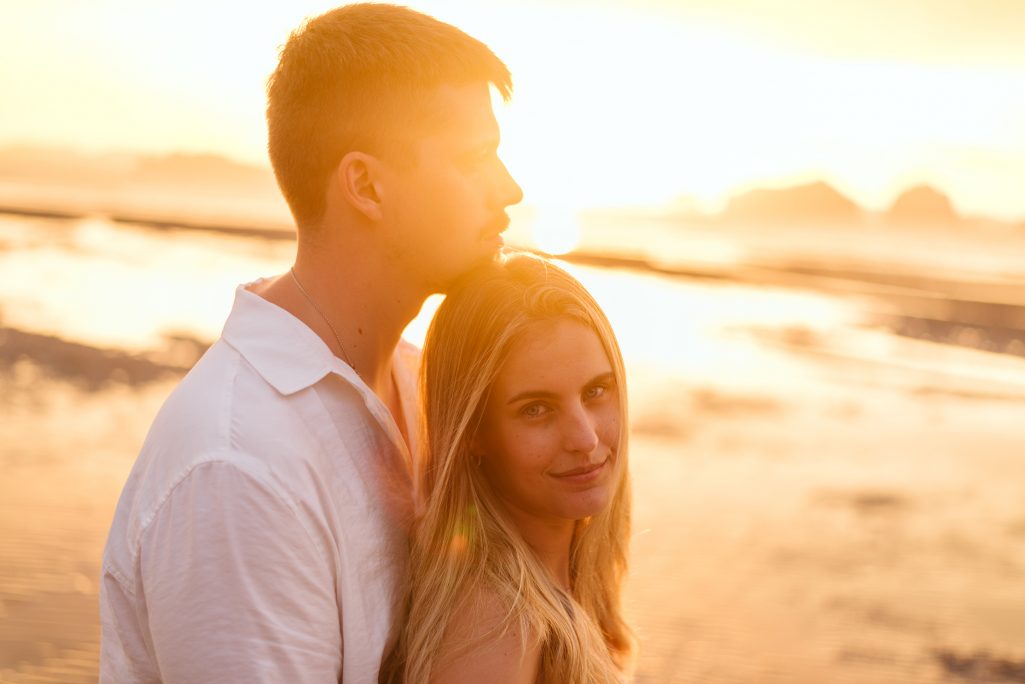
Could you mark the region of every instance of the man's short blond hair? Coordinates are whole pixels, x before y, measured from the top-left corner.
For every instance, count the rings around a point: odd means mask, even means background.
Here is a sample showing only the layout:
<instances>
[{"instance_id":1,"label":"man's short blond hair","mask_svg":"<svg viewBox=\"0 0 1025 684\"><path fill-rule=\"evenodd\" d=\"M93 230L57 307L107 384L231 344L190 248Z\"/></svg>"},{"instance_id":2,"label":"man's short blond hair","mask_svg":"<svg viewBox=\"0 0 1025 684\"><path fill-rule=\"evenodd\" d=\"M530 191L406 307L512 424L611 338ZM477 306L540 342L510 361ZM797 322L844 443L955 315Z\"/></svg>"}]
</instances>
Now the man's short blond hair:
<instances>
[{"instance_id":1,"label":"man's short blond hair","mask_svg":"<svg viewBox=\"0 0 1025 684\"><path fill-rule=\"evenodd\" d=\"M299 228L319 223L323 217L328 179L346 153L357 150L377 155L395 152L411 142L426 118L429 96L440 86L490 82L506 100L512 89L509 69L487 46L453 26L407 8L385 4L365 3L343 6L308 20L292 34L280 52L279 62L268 83L268 149L275 176Z\"/></svg>"}]
</instances>

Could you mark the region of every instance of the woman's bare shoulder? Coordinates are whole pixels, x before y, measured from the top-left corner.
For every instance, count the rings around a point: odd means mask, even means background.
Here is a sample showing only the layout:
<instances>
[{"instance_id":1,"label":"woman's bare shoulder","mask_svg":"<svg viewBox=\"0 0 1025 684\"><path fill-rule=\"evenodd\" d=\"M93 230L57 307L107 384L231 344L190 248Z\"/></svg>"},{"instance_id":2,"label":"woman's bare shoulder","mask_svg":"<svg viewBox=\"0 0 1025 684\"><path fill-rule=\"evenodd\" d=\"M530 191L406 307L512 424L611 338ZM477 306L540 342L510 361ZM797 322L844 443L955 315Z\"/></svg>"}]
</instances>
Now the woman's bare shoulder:
<instances>
[{"instance_id":1,"label":"woman's bare shoulder","mask_svg":"<svg viewBox=\"0 0 1025 684\"><path fill-rule=\"evenodd\" d=\"M537 678L540 655L540 645L535 633L525 633L518 619L509 620L510 604L494 590L481 588L470 591L454 608L450 622L445 632L432 681L436 684L457 684L465 682L493 682L497 684L533 684Z\"/></svg>"}]
</instances>

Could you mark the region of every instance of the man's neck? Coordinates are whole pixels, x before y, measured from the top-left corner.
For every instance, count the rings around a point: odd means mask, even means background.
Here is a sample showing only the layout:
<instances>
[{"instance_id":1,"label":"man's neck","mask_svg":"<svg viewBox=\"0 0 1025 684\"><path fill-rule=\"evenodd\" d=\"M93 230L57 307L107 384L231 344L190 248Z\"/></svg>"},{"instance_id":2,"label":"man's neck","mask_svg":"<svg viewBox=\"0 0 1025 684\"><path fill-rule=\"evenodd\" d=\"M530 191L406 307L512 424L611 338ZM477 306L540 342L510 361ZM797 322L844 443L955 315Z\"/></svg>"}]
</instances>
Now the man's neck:
<instances>
[{"instance_id":1,"label":"man's neck","mask_svg":"<svg viewBox=\"0 0 1025 684\"><path fill-rule=\"evenodd\" d=\"M404 329L417 314L426 296L382 268L374 258L357 258L321 247L304 250L300 245L293 276L289 274L273 279L256 293L293 314L319 335L335 355L351 364L361 378L390 408L396 399L392 377L392 357Z\"/></svg>"}]
</instances>

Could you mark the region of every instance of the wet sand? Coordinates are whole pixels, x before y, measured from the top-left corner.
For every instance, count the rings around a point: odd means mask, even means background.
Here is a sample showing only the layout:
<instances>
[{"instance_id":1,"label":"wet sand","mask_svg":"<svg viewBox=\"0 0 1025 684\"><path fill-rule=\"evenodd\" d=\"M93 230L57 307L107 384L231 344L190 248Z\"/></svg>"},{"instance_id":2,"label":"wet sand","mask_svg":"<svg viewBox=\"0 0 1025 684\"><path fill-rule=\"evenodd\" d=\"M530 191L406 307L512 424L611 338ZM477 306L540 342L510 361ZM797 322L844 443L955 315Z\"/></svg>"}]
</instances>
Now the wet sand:
<instances>
[{"instance_id":1,"label":"wet sand","mask_svg":"<svg viewBox=\"0 0 1025 684\"><path fill-rule=\"evenodd\" d=\"M813 356L809 361L833 382L802 398L785 391L739 394L720 386L685 387L642 365L632 366L634 418L632 447L636 516L627 608L641 640L637 683L1025 682L1025 460L1025 432L1020 425L1024 395L971 391L918 372ZM131 380L115 362L104 377L76 375L73 368L23 354L0 375L0 445L0 682L95 682L98 655L97 582L102 546L117 495L150 420L175 382L175 375Z\"/></svg>"},{"instance_id":2,"label":"wet sand","mask_svg":"<svg viewBox=\"0 0 1025 684\"><path fill-rule=\"evenodd\" d=\"M687 401L687 435L676 435L666 424L638 427L633 449L637 524L630 589L631 607L643 645L637 682L794 683L1025 682L1025 472L1025 439L1019 426L1022 400L927 392L895 393L891 382L851 375L845 379L859 389L800 405L737 397Z\"/></svg>"},{"instance_id":3,"label":"wet sand","mask_svg":"<svg viewBox=\"0 0 1025 684\"><path fill-rule=\"evenodd\" d=\"M98 580L102 549L119 492L149 422L174 382L148 383L135 387L113 378L100 389L78 379L55 378L43 367L23 359L0 374L0 446L0 642L0 682L96 682L98 661Z\"/></svg>"}]
</instances>

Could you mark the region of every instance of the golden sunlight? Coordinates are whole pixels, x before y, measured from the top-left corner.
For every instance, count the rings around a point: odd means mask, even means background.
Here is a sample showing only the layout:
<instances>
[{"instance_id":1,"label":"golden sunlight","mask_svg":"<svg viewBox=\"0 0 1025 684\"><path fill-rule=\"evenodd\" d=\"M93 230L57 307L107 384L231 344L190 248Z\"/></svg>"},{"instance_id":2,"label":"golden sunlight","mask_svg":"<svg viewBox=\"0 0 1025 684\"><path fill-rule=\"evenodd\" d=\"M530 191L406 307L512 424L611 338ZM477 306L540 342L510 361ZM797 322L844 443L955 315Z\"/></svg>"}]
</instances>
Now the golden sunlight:
<instances>
[{"instance_id":1,"label":"golden sunlight","mask_svg":"<svg viewBox=\"0 0 1025 684\"><path fill-rule=\"evenodd\" d=\"M543 207L538 210L532 226L532 240L535 246L544 252L551 255L560 255L568 253L576 249L580 241L581 233L579 218L575 209L570 207Z\"/></svg>"},{"instance_id":2,"label":"golden sunlight","mask_svg":"<svg viewBox=\"0 0 1025 684\"><path fill-rule=\"evenodd\" d=\"M1021 176L1024 142L1017 124L1025 108L1022 71L994 66L970 68L925 59L881 60L868 53L863 59L797 49L738 29L712 25L664 7L641 9L613 3L586 12L556 3L502 16L501 22L477 17L479 33L507 60L517 85L511 104L495 108L502 123L502 157L524 188L526 204L602 208L663 207L684 193L706 211L717 211L734 194L759 185L827 179L869 209L885 208L909 184L928 182L942 187L965 210L1010 218L1019 217L1023 206L1013 178ZM976 166L965 165L961 152L974 150ZM566 35L574 35L573 52L562 54ZM452 7L450 16L461 20L467 10Z\"/></svg>"},{"instance_id":3,"label":"golden sunlight","mask_svg":"<svg viewBox=\"0 0 1025 684\"><path fill-rule=\"evenodd\" d=\"M854 682L1004 681L1025 684L1025 458L1025 67L1025 0L591 0L379 0L410 6L456 26L490 47L511 71L515 93L492 101L500 138L488 140L486 164L470 153L429 158L394 191L410 202L372 227L331 220L325 231L381 230L406 237L435 171L457 225L480 216L490 233L504 208L507 249L541 252L578 279L616 332L593 326L617 372L596 377L573 399L567 377L541 370L530 379L541 414L520 402L511 432L472 439L500 447L527 437L553 469L599 455L634 494L633 533L613 554L629 561L625 616L638 635L635 681ZM239 284L288 273L297 253L296 226L268 162L265 88L282 45L303 20L353 0L237 3L217 0L0 0L0 447L0 682L97 682L101 659L100 595L107 583L103 561L118 499L152 421L176 384L216 345L187 383L204 382L237 341L217 343L237 294L243 315L287 317L303 349L242 322L254 353L287 370L333 354L316 340L340 315L370 364L415 305L416 282L442 283L461 259L402 259L416 278L386 268L323 274L321 297ZM370 470L360 500L387 502L389 517L432 506L421 477L435 455L415 388L402 381L403 417L359 387L375 411L366 436L387 442L409 418L409 456ZM487 449L476 479L544 485L515 520L548 520L591 484L547 475L541 465ZM444 533L442 553L465 558L474 551L473 505ZM254 452L237 463L268 478L262 501L287 505L295 492ZM428 296L401 336L420 349L445 293ZM308 376L289 407L349 389L339 377ZM370 31L357 56L398 74L407 70ZM366 110L327 112L372 142ZM319 657L296 659L296 668L339 668L337 643ZM450 242L454 252L495 251L470 232ZM491 143L524 195L510 207L506 177L490 155ZM311 305L301 321L258 295ZM410 79L384 79L380 91L401 102ZM254 411L290 411L272 387ZM317 129L297 148L336 143L332 130ZM342 484L307 492L331 508ZM628 421L605 420L613 401L630 408ZM309 588L331 599L334 567L324 567L325 586ZM436 341L425 358L462 358ZM381 263L379 245L362 245L367 264ZM429 230L449 230L438 204ZM373 563L386 584L392 575L384 556ZM376 668L383 642L359 659ZM375 520L355 520L356 529L385 529ZM298 76L319 93L333 85ZM398 527L380 540L402 546Z\"/></svg>"},{"instance_id":4,"label":"golden sunlight","mask_svg":"<svg viewBox=\"0 0 1025 684\"><path fill-rule=\"evenodd\" d=\"M1018 179L1025 170L1025 141L1019 123L1025 113L1025 71L1010 38L1016 29L1016 12L971 13L979 36L993 36L994 45L976 45L962 35L960 11L936 10L936 39L925 40L902 13L879 39L904 47L889 58L861 39L880 13L863 2L836 6L845 23L828 22L828 45L798 40L811 17L797 1L769 3L791 23L782 36L763 13L751 11L748 22L719 16L702 2L596 3L586 9L576 3L469 3L462 0L417 0L408 4L462 27L495 49L513 71L516 92L509 106L495 107L502 122L502 156L525 190L524 204L584 207L663 207L684 193L708 211L718 210L730 195L750 187L807 178L828 179L864 206L882 208L909 184L927 182L945 189L960 209L1015 220L1024 211ZM99 0L85 6L42 0L8 9L0 25L0 60L31 66L4 75L5 115L0 128L0 145L25 142L89 149L161 154L186 151L215 154L266 166L263 85L276 59L276 48L303 17L331 8L332 0L304 0L247 10L245 31L223 34L236 16L231 9L198 0L182 0L171 10L157 3ZM986 47L989 61L951 63L953 47L974 54Z\"/></svg>"}]
</instances>

